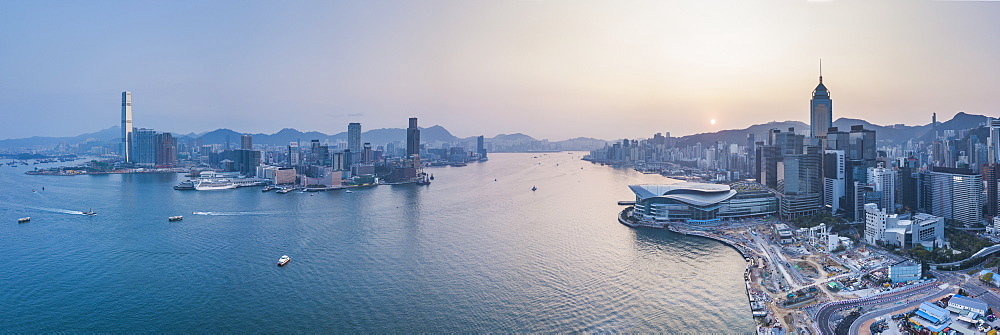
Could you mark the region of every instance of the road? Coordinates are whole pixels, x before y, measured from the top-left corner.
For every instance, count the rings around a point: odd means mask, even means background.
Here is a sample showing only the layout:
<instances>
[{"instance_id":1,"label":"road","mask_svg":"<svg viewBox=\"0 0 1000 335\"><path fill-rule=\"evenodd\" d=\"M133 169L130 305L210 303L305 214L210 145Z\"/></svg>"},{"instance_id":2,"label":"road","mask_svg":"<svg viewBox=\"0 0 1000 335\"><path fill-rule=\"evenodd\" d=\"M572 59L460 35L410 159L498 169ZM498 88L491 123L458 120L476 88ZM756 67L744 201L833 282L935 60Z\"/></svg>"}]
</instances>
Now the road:
<instances>
[{"instance_id":1,"label":"road","mask_svg":"<svg viewBox=\"0 0 1000 335\"><path fill-rule=\"evenodd\" d=\"M932 290L927 287L921 286L919 287L911 287L885 295L877 297L856 299L846 302L842 302L823 306L817 313L816 317L814 318L821 333L826 334L834 334L834 330L830 324L830 320L835 313L841 310L848 309L875 304L880 304L902 299L913 297L918 300L929 295L921 293ZM938 292L937 286L931 286L933 293ZM934 282L930 285L940 285L940 282ZM865 321L859 318L860 322ZM947 289L951 289L950 285Z\"/></svg>"},{"instance_id":2,"label":"road","mask_svg":"<svg viewBox=\"0 0 1000 335\"><path fill-rule=\"evenodd\" d=\"M950 285L946 289L935 290L933 294L926 295L915 293L916 297L912 296L904 299L905 304L901 305L892 305L888 307L867 312L854 321L850 327L849 334L859 334L860 328L863 325L868 321L888 313L896 312L901 310L905 311L914 309L927 300L927 298L943 296L955 292L955 288Z\"/></svg>"}]
</instances>

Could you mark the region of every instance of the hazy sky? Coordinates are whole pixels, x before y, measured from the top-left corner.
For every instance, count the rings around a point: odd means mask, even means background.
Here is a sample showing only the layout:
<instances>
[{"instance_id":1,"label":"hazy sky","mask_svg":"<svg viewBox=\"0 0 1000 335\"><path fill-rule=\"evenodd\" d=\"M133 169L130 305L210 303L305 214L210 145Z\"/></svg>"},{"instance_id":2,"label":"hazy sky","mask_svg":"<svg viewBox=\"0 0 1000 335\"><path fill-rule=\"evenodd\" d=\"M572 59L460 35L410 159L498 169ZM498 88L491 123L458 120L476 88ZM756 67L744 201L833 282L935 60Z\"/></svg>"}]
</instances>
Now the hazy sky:
<instances>
[{"instance_id":1,"label":"hazy sky","mask_svg":"<svg viewBox=\"0 0 1000 335\"><path fill-rule=\"evenodd\" d=\"M667 130L676 136L780 120L808 121L808 99L817 82L817 60L823 58L824 80L834 100L834 117L863 118L878 124L926 124L934 111L946 119L959 111L1000 117L1000 2L854 1L564 1L213 1L46 1L0 0L0 138L76 135L120 124L120 91L132 91L136 126L183 133L228 128L238 131L271 133L286 127L330 133L345 131L348 122L362 122L364 129L406 126L406 117L419 116L421 126L441 124L458 136L520 132L554 140L583 136L608 139L644 137Z\"/></svg>"}]
</instances>

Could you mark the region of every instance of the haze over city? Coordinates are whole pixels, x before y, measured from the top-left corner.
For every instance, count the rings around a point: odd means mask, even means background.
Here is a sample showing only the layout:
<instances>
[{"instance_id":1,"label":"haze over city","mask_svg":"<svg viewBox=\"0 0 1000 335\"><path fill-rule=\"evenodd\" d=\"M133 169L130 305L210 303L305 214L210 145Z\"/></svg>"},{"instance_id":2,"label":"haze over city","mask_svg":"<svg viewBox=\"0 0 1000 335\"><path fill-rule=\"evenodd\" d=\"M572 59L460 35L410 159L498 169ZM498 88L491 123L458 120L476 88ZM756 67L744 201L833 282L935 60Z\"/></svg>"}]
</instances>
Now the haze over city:
<instances>
[{"instance_id":1,"label":"haze over city","mask_svg":"<svg viewBox=\"0 0 1000 335\"><path fill-rule=\"evenodd\" d=\"M776 120L808 120L810 91L817 85L819 59L823 59L824 81L837 103L833 117L863 118L876 124L928 124L933 111L946 118L959 111L996 116L995 96L1000 71L995 60L1000 51L1000 3L908 1L858 2L718 1L506 1L226 2L44 2L8 1L0 3L0 29L5 33L0 48L0 108L5 120L0 126L0 138L73 135L117 125L121 91L133 92L136 126L184 133L229 128L242 132L271 133L286 127L331 133L342 131L348 122L362 122L367 129L402 126L406 117L419 115L424 125L443 124L458 136L520 132L554 140L580 136L614 139L670 131L674 136L746 126Z\"/></svg>"}]
</instances>

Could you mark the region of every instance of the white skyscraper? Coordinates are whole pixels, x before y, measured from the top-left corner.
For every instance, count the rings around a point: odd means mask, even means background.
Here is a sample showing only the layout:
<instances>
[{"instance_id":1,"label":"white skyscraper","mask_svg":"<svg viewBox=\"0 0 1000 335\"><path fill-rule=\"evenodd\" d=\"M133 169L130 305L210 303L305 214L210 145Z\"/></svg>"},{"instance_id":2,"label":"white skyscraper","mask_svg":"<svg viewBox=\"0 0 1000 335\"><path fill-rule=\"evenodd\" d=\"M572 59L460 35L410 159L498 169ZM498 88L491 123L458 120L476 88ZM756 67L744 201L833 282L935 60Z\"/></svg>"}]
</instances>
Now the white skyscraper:
<instances>
[{"instance_id":1,"label":"white skyscraper","mask_svg":"<svg viewBox=\"0 0 1000 335\"><path fill-rule=\"evenodd\" d=\"M895 186L897 175L897 171L879 166L881 167L869 168L867 172L869 185L877 192L881 192L881 198L878 204L879 207L890 213L894 212L896 199Z\"/></svg>"},{"instance_id":2,"label":"white skyscraper","mask_svg":"<svg viewBox=\"0 0 1000 335\"><path fill-rule=\"evenodd\" d=\"M122 105L121 109L122 113L121 128L121 143L120 154L125 162L133 162L133 139L132 135L133 131L132 108L131 93L126 91L127 92L122 92Z\"/></svg>"}]
</instances>

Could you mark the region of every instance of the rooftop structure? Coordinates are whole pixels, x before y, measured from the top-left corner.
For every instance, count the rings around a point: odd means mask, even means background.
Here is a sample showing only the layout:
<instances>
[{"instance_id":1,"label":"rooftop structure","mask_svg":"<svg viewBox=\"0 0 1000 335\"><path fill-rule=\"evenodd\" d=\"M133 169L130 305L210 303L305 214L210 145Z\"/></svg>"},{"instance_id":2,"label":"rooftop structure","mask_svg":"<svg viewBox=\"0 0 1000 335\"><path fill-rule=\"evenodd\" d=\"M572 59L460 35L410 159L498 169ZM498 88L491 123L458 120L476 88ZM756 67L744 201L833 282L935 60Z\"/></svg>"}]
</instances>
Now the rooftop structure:
<instances>
[{"instance_id":1,"label":"rooftop structure","mask_svg":"<svg viewBox=\"0 0 1000 335\"><path fill-rule=\"evenodd\" d=\"M630 185L629 188L636 194L636 204L633 216L646 221L665 222L670 221L703 222L772 214L777 211L777 200L773 193L758 184L745 182L729 185L686 182L662 185Z\"/></svg>"}]
</instances>

